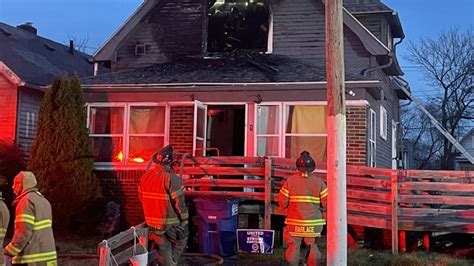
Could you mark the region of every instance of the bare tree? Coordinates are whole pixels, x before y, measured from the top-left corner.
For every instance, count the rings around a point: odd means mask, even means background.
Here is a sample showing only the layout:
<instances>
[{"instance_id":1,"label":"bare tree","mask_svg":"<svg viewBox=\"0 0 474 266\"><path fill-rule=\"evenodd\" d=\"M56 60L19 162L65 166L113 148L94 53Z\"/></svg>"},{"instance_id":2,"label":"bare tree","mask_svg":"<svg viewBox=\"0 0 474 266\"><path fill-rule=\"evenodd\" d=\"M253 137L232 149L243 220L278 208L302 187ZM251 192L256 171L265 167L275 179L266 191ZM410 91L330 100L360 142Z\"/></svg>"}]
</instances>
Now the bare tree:
<instances>
[{"instance_id":1,"label":"bare tree","mask_svg":"<svg viewBox=\"0 0 474 266\"><path fill-rule=\"evenodd\" d=\"M421 39L418 43L411 42L409 46L409 57L407 58L411 63L422 66L422 73L425 79L432 88L438 90L429 99L433 116L437 118L440 123L452 136L457 137L461 136L465 131L463 125L469 125L474 117L474 108L473 104L474 100L473 92L474 74L474 38L473 29L470 28L465 31L454 29L441 33L436 39L429 38ZM443 137L442 142L442 149L440 157L440 169L454 169L454 159L458 152L453 149L453 144Z\"/></svg>"},{"instance_id":2,"label":"bare tree","mask_svg":"<svg viewBox=\"0 0 474 266\"><path fill-rule=\"evenodd\" d=\"M440 161L443 135L433 126L429 118L423 113L418 111L415 106L411 105L402 108L402 138L406 144L410 146L411 155L412 159L409 165L410 169L435 169L440 167L435 164ZM433 108L427 103L427 109L432 110Z\"/></svg>"}]
</instances>

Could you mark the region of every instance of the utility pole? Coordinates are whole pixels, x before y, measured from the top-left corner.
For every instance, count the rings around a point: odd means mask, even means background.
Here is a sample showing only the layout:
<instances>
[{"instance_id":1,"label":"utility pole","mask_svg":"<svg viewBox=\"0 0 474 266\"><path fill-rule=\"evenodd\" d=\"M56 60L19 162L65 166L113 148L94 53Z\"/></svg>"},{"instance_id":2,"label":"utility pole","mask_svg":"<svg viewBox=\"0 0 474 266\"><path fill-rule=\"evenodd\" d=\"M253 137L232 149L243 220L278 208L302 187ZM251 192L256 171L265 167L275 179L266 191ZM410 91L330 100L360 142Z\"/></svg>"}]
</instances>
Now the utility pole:
<instances>
[{"instance_id":1,"label":"utility pole","mask_svg":"<svg viewBox=\"0 0 474 266\"><path fill-rule=\"evenodd\" d=\"M346 127L345 104L344 52L343 35L343 11L342 0L330 0L325 2L326 62L327 88L327 134L328 138L327 147L327 172L328 194L327 229L327 265L334 266L347 265L347 230L346 167Z\"/></svg>"}]
</instances>

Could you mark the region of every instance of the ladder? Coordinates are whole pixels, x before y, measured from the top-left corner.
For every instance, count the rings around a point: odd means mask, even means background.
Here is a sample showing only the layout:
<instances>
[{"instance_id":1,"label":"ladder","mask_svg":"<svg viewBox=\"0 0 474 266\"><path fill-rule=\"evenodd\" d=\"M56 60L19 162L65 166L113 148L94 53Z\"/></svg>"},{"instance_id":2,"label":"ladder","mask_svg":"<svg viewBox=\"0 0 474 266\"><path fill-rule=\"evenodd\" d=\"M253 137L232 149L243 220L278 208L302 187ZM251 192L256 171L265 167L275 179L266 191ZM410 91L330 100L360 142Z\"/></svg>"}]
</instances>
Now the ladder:
<instances>
[{"instance_id":1,"label":"ladder","mask_svg":"<svg viewBox=\"0 0 474 266\"><path fill-rule=\"evenodd\" d=\"M470 162L472 164L474 164L474 158L464 148L433 116L429 111L425 109L421 103L404 87L406 86L399 86L406 94L415 104L415 105L429 117L432 123L454 146L457 150L461 152L463 156L467 158Z\"/></svg>"}]
</instances>

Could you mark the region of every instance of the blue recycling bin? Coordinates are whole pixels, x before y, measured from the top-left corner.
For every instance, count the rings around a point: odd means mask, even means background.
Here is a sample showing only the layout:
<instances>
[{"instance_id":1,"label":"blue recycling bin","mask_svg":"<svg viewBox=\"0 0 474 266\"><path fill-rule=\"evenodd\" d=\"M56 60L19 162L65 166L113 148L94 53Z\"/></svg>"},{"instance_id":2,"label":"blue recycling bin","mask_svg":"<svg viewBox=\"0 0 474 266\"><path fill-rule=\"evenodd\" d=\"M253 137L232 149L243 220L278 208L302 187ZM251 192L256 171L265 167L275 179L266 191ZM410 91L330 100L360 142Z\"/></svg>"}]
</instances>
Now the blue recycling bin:
<instances>
[{"instance_id":1,"label":"blue recycling bin","mask_svg":"<svg viewBox=\"0 0 474 266\"><path fill-rule=\"evenodd\" d=\"M198 232L199 250L201 253L214 254L225 257L235 255L236 239L237 241L236 232L238 225L238 215L239 199L233 198L197 198L193 201L195 202L198 227Z\"/></svg>"}]
</instances>

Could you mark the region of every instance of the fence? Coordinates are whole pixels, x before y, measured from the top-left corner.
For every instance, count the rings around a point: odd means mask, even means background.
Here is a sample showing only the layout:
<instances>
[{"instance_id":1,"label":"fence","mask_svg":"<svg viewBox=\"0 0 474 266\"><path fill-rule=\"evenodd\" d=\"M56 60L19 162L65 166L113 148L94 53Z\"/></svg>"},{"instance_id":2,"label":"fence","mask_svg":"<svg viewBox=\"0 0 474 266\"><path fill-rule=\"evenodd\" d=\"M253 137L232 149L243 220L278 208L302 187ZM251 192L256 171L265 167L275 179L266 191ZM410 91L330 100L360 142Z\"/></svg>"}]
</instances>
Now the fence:
<instances>
[{"instance_id":1,"label":"fence","mask_svg":"<svg viewBox=\"0 0 474 266\"><path fill-rule=\"evenodd\" d=\"M392 252L397 253L399 244L399 231L403 239L404 231L450 232L474 233L474 175L472 171L433 171L381 169L359 166L347 166L347 216L348 224L392 230ZM221 196L225 195L239 198L260 200L264 202L264 224L265 229L270 229L271 214L285 215L277 205L279 189L287 177L295 173L294 160L290 159L253 157L197 157L184 159L179 172L185 178L184 186L192 189L185 192L187 196ZM317 163L316 174L326 180L326 164ZM234 188L251 188L238 191ZM405 247L402 240L401 247Z\"/></svg>"}]
</instances>

